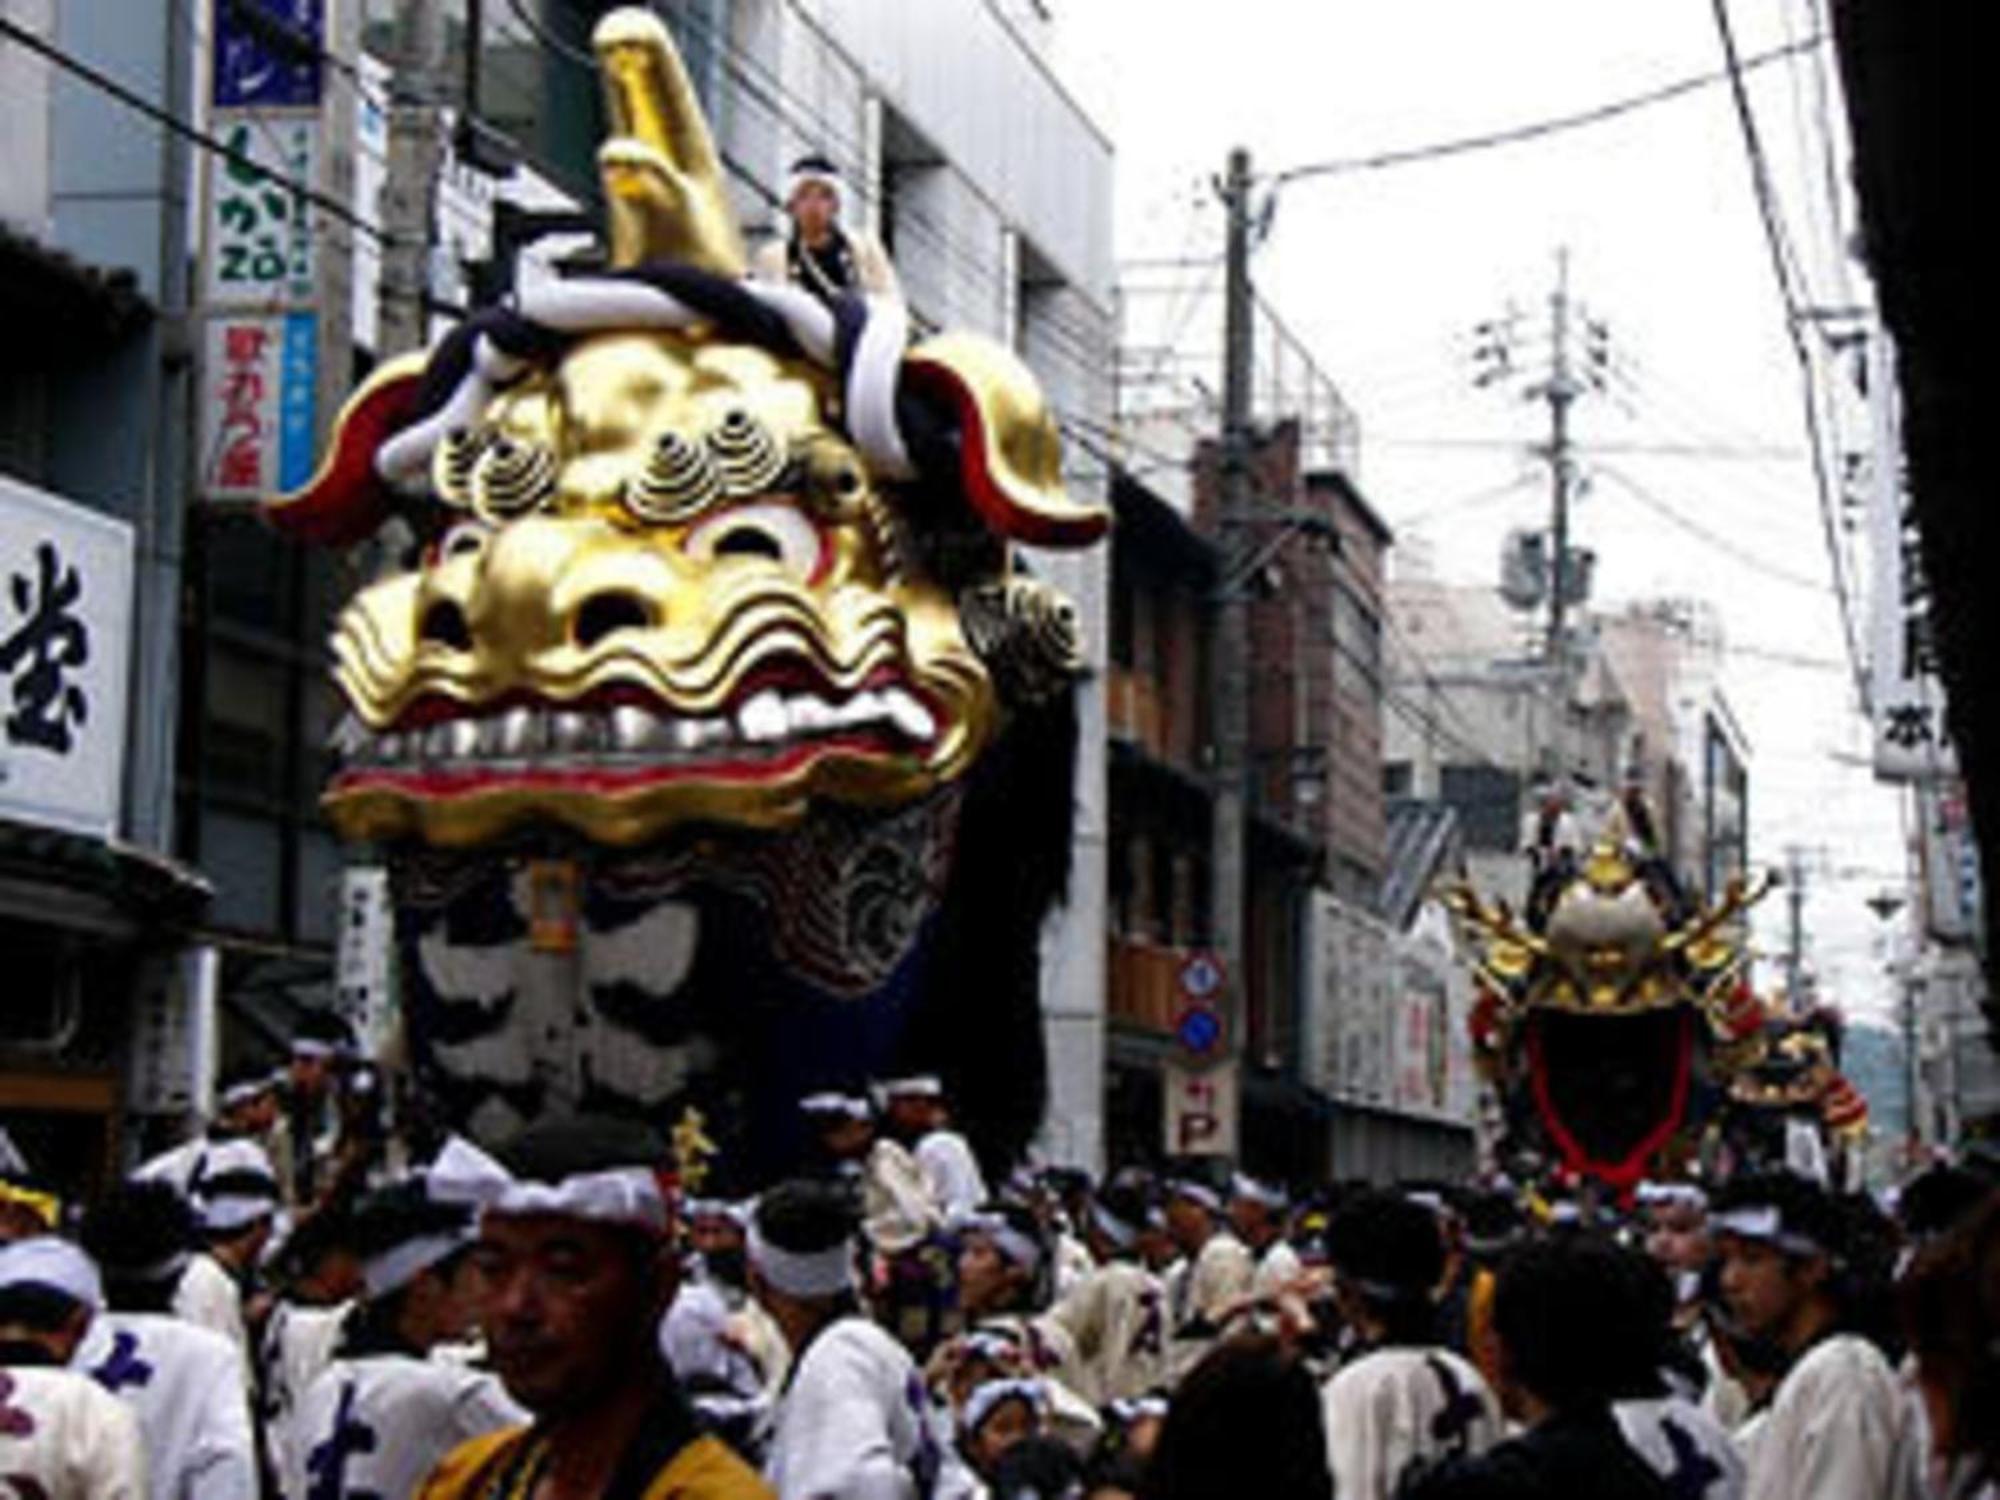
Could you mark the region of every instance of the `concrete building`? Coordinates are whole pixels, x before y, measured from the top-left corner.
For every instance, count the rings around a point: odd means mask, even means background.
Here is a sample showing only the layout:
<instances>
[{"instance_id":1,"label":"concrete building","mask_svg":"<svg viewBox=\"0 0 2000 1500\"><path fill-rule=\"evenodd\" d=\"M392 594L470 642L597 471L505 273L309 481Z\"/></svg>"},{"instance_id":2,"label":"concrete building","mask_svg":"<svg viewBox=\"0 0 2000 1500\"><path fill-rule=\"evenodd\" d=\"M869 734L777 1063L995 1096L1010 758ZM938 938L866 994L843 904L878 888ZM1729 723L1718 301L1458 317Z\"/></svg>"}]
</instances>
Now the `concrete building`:
<instances>
[{"instance_id":1,"label":"concrete building","mask_svg":"<svg viewBox=\"0 0 2000 1500\"><path fill-rule=\"evenodd\" d=\"M112 77L151 108L184 116L191 87L189 47L167 7L132 7L113 0L0 0L0 17L19 32L0 41L0 374L0 699L0 945L7 955L6 1022L0 1041L0 1118L34 1167L67 1189L86 1187L115 1165L126 1103L166 1080L139 1076L145 1051L179 1061L187 1036L163 1037L184 949L209 892L197 875L171 859L179 560L187 495L187 149L137 110L113 103L77 69Z\"/></svg>"}]
</instances>

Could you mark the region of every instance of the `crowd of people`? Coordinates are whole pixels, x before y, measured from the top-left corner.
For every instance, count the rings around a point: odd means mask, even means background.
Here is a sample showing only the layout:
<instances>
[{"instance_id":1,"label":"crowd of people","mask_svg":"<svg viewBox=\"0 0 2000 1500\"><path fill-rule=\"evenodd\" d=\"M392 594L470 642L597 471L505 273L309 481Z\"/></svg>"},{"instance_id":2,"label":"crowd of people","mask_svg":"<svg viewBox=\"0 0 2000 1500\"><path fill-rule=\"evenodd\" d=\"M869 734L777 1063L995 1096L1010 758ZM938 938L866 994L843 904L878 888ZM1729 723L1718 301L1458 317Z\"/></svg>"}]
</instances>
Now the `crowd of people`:
<instances>
[{"instance_id":1,"label":"crowd of people","mask_svg":"<svg viewBox=\"0 0 2000 1500\"><path fill-rule=\"evenodd\" d=\"M1107 1174L1027 1167L990 1182L931 1076L805 1099L798 1174L745 1201L706 1196L647 1128L602 1118L547 1120L490 1152L454 1135L421 1142L361 1126L368 1074L305 1037L284 1077L235 1081L210 1126L88 1203L68 1203L0 1149L0 1493L100 1500L576 1500L580 1497L1068 1497L1149 1500L1619 1496L1658 1500L1991 1500L2000 1471L2000 1172L1935 1168L1886 1202L1781 1173L1644 1185L1628 1202L1493 1184L1283 1185L1201 1163Z\"/></svg>"}]
</instances>

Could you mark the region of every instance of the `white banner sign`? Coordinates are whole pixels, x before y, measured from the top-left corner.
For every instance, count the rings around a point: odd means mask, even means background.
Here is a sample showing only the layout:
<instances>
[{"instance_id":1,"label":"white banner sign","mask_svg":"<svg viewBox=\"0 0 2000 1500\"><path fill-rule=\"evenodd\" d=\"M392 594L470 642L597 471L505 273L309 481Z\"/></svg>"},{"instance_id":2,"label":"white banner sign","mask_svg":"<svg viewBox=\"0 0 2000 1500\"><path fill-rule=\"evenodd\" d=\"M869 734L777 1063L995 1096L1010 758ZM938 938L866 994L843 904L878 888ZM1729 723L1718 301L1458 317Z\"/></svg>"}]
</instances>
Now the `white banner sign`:
<instances>
[{"instance_id":1,"label":"white banner sign","mask_svg":"<svg viewBox=\"0 0 2000 1500\"><path fill-rule=\"evenodd\" d=\"M1872 556L1871 665L1870 703L1874 738L1874 763L1877 779L1897 781L1931 780L1956 775L1956 755L1946 728L1944 690L1939 678L1933 618L1934 601L1923 569L1920 538L1907 488L1894 360L1887 333L1878 328L1869 339L1869 387L1873 421L1869 529Z\"/></svg>"},{"instance_id":2,"label":"white banner sign","mask_svg":"<svg viewBox=\"0 0 2000 1500\"><path fill-rule=\"evenodd\" d=\"M1398 967L1396 936L1379 918L1320 894L1310 904L1307 988L1308 1024L1306 1058L1308 1082L1337 1099L1386 1107L1394 1104L1393 1048Z\"/></svg>"},{"instance_id":3,"label":"white banner sign","mask_svg":"<svg viewBox=\"0 0 2000 1500\"><path fill-rule=\"evenodd\" d=\"M336 1009L349 1022L365 1056L378 1057L395 1024L391 960L393 936L387 869L381 866L355 866L343 870L340 881L336 976Z\"/></svg>"},{"instance_id":4,"label":"white banner sign","mask_svg":"<svg viewBox=\"0 0 2000 1500\"><path fill-rule=\"evenodd\" d=\"M317 187L319 122L315 115L277 116L218 111L214 130L245 161L219 156L208 158L204 250L204 301L211 306L267 307L310 306L316 295L317 266L312 206L287 183Z\"/></svg>"},{"instance_id":5,"label":"white banner sign","mask_svg":"<svg viewBox=\"0 0 2000 1500\"><path fill-rule=\"evenodd\" d=\"M133 536L128 524L0 475L0 817L102 837L114 835L119 824L126 735L127 680L133 585Z\"/></svg>"}]
</instances>

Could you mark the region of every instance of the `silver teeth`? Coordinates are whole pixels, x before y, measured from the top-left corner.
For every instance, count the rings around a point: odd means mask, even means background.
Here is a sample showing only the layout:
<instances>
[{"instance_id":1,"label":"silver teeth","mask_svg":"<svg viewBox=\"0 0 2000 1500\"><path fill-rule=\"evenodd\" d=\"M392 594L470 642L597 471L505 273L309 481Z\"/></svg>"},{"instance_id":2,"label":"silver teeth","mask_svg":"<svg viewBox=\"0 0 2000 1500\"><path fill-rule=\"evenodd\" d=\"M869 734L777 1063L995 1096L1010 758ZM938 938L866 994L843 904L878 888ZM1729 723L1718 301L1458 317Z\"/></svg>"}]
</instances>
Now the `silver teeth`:
<instances>
[{"instance_id":1,"label":"silver teeth","mask_svg":"<svg viewBox=\"0 0 2000 1500\"><path fill-rule=\"evenodd\" d=\"M783 699L776 692L767 690L754 695L737 711L737 727L743 738L754 744L770 743L784 738L788 729L788 717Z\"/></svg>"},{"instance_id":2,"label":"silver teeth","mask_svg":"<svg viewBox=\"0 0 2000 1500\"><path fill-rule=\"evenodd\" d=\"M623 753L644 749L655 743L655 730L658 722L651 713L635 705L626 704L613 707L610 717L610 737L612 748Z\"/></svg>"},{"instance_id":3,"label":"silver teeth","mask_svg":"<svg viewBox=\"0 0 2000 1500\"><path fill-rule=\"evenodd\" d=\"M498 713L448 719L422 729L374 734L353 714L345 715L329 736L328 746L348 763L386 765L480 761L532 762L550 754L561 759L622 758L651 754L687 756L733 744L765 749L793 740L870 726L883 726L911 742L928 743L939 732L935 712L914 694L901 687L859 691L836 703L809 693L788 696L773 689L759 690L729 715L700 718L665 717L640 704L620 703L605 713L564 708L541 710L517 704Z\"/></svg>"},{"instance_id":4,"label":"silver teeth","mask_svg":"<svg viewBox=\"0 0 2000 1500\"><path fill-rule=\"evenodd\" d=\"M517 706L506 711L499 719L499 749L501 754L510 758L522 758L539 748L538 715L526 706Z\"/></svg>"}]
</instances>

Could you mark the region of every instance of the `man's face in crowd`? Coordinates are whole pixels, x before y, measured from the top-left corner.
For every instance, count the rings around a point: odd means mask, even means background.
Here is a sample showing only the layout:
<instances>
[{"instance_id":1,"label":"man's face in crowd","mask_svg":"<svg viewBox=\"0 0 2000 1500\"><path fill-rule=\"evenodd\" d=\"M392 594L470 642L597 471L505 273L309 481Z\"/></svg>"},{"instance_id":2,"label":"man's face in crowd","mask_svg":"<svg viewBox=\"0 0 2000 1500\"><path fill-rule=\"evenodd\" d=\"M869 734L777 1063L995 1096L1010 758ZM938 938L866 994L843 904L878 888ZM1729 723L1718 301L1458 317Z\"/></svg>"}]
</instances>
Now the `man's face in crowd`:
<instances>
[{"instance_id":1,"label":"man's face in crowd","mask_svg":"<svg viewBox=\"0 0 2000 1500\"><path fill-rule=\"evenodd\" d=\"M1026 1399L1010 1397L998 1403L969 1437L968 1446L974 1467L982 1473L990 1474L1007 1451L1019 1443L1036 1435L1039 1425L1037 1413Z\"/></svg>"},{"instance_id":2,"label":"man's face in crowd","mask_svg":"<svg viewBox=\"0 0 2000 1500\"><path fill-rule=\"evenodd\" d=\"M1647 1253L1668 1272L1699 1271L1707 1263L1711 1248L1704 1212L1693 1204L1681 1202L1655 1204L1648 1211L1648 1224L1645 1245Z\"/></svg>"},{"instance_id":3,"label":"man's face in crowd","mask_svg":"<svg viewBox=\"0 0 2000 1500\"><path fill-rule=\"evenodd\" d=\"M1824 1261L1797 1258L1764 1241L1724 1234L1717 1242L1721 1259L1720 1288L1732 1318L1744 1336L1767 1339L1789 1348L1789 1336L1802 1310L1824 1278Z\"/></svg>"},{"instance_id":4,"label":"man's face in crowd","mask_svg":"<svg viewBox=\"0 0 2000 1500\"><path fill-rule=\"evenodd\" d=\"M839 204L836 192L824 182L811 181L801 185L792 196L789 211L800 233L809 240L818 240L832 228L837 218Z\"/></svg>"},{"instance_id":5,"label":"man's face in crowd","mask_svg":"<svg viewBox=\"0 0 2000 1500\"><path fill-rule=\"evenodd\" d=\"M1208 1209L1189 1198L1175 1194L1168 1199L1165 1208L1167 1232L1177 1247L1184 1251L1191 1251L1200 1247L1210 1234L1212 1222Z\"/></svg>"},{"instance_id":6,"label":"man's face in crowd","mask_svg":"<svg viewBox=\"0 0 2000 1500\"><path fill-rule=\"evenodd\" d=\"M290 1061L289 1075L292 1087L296 1094L308 1098L317 1098L326 1091L329 1077L329 1060L326 1056L313 1054L294 1054Z\"/></svg>"},{"instance_id":7,"label":"man's face in crowd","mask_svg":"<svg viewBox=\"0 0 2000 1500\"><path fill-rule=\"evenodd\" d=\"M740 1251L746 1246L744 1229L733 1219L726 1215L702 1213L695 1216L688 1222L687 1241L691 1249L705 1256Z\"/></svg>"},{"instance_id":8,"label":"man's face in crowd","mask_svg":"<svg viewBox=\"0 0 2000 1500\"><path fill-rule=\"evenodd\" d=\"M893 1096L887 1101L886 1112L888 1123L895 1134L906 1138L922 1135L932 1128L935 1117L933 1100L920 1095L906 1094Z\"/></svg>"},{"instance_id":9,"label":"man's face in crowd","mask_svg":"<svg viewBox=\"0 0 2000 1500\"><path fill-rule=\"evenodd\" d=\"M1253 1244L1260 1243L1274 1231L1271 1212L1262 1204L1250 1198L1238 1196L1231 1199L1228 1206L1228 1215L1232 1228L1239 1237Z\"/></svg>"},{"instance_id":10,"label":"man's face in crowd","mask_svg":"<svg viewBox=\"0 0 2000 1500\"><path fill-rule=\"evenodd\" d=\"M973 1233L967 1236L958 1258L959 1301L962 1307L975 1314L996 1309L1004 1305L1009 1290L1023 1275L997 1249L989 1235Z\"/></svg>"},{"instance_id":11,"label":"man's face in crowd","mask_svg":"<svg viewBox=\"0 0 2000 1500\"><path fill-rule=\"evenodd\" d=\"M636 1357L649 1346L667 1287L660 1263L635 1242L637 1233L560 1215L488 1215L472 1255L483 1285L481 1314L490 1356L512 1396L539 1416L590 1408L614 1383L631 1377Z\"/></svg>"},{"instance_id":12,"label":"man's face in crowd","mask_svg":"<svg viewBox=\"0 0 2000 1500\"><path fill-rule=\"evenodd\" d=\"M830 1157L837 1161L857 1160L865 1154L872 1141L873 1132L871 1122L866 1119L842 1115L821 1127L821 1138Z\"/></svg>"}]
</instances>

